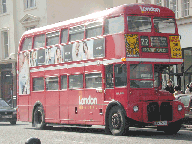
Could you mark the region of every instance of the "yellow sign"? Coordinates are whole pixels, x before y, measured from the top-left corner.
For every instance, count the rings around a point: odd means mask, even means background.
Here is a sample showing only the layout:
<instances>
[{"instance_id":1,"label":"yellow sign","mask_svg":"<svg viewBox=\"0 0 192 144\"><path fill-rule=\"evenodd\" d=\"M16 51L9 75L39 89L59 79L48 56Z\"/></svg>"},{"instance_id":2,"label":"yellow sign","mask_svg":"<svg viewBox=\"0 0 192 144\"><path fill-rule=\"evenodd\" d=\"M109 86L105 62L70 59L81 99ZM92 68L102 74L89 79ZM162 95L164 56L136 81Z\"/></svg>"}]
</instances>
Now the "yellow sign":
<instances>
[{"instance_id":1,"label":"yellow sign","mask_svg":"<svg viewBox=\"0 0 192 144\"><path fill-rule=\"evenodd\" d=\"M126 53L126 57L139 57L139 47L138 34L125 34L125 39Z\"/></svg>"},{"instance_id":2,"label":"yellow sign","mask_svg":"<svg viewBox=\"0 0 192 144\"><path fill-rule=\"evenodd\" d=\"M170 36L169 38L170 42L171 56L173 58L182 58L182 52L180 44L179 36Z\"/></svg>"}]
</instances>

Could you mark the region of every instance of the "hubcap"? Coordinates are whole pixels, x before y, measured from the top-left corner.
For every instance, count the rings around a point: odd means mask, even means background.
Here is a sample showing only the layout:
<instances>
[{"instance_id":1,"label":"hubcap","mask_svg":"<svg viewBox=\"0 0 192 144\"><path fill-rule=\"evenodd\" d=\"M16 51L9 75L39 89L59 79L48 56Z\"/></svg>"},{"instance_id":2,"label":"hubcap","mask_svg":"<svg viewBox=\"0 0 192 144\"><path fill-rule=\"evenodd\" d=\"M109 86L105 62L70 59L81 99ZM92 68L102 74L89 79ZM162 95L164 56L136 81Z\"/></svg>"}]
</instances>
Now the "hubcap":
<instances>
[{"instance_id":1,"label":"hubcap","mask_svg":"<svg viewBox=\"0 0 192 144\"><path fill-rule=\"evenodd\" d=\"M120 128L121 124L121 117L118 113L114 113L112 116L112 124L113 128L118 129Z\"/></svg>"},{"instance_id":2,"label":"hubcap","mask_svg":"<svg viewBox=\"0 0 192 144\"><path fill-rule=\"evenodd\" d=\"M41 124L42 122L42 114L40 110L39 109L36 113L36 117L34 118L36 118L36 122L37 124Z\"/></svg>"}]
</instances>

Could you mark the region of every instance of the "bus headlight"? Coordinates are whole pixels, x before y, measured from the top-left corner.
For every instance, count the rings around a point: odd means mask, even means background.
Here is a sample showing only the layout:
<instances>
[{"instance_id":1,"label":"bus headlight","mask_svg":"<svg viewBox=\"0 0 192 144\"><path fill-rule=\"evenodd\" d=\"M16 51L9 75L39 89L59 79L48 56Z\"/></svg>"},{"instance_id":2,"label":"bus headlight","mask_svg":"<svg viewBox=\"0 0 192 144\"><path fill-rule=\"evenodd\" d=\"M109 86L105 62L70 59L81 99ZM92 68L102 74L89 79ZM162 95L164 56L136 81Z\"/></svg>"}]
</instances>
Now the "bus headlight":
<instances>
[{"instance_id":1,"label":"bus headlight","mask_svg":"<svg viewBox=\"0 0 192 144\"><path fill-rule=\"evenodd\" d=\"M178 105L178 111L181 111L182 110L182 106L180 105Z\"/></svg>"},{"instance_id":2,"label":"bus headlight","mask_svg":"<svg viewBox=\"0 0 192 144\"><path fill-rule=\"evenodd\" d=\"M134 112L137 112L139 110L138 106L134 106L133 108Z\"/></svg>"}]
</instances>

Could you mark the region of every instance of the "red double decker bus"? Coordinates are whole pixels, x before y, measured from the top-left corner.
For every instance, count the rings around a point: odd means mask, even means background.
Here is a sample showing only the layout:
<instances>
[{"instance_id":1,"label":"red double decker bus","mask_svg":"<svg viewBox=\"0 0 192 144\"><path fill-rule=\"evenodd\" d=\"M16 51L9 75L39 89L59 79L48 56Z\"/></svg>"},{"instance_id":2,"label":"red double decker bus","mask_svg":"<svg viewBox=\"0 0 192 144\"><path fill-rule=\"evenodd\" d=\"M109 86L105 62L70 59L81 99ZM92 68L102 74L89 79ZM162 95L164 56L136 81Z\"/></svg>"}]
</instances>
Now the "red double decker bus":
<instances>
[{"instance_id":1,"label":"red double decker bus","mask_svg":"<svg viewBox=\"0 0 192 144\"><path fill-rule=\"evenodd\" d=\"M178 31L175 19L175 14L169 8L146 4L131 4L129 5L123 5L85 16L30 30L24 33L20 41L18 52L18 91L17 100L18 112L17 116L19 121L29 121L38 129L42 129L48 124L89 125L105 125L106 131L115 135L123 135L130 127L155 125L159 129L169 133L177 133L180 129L182 121L184 117L184 107L182 103L174 100L174 95L163 89L164 85L164 72L169 68L183 63Z\"/></svg>"}]
</instances>

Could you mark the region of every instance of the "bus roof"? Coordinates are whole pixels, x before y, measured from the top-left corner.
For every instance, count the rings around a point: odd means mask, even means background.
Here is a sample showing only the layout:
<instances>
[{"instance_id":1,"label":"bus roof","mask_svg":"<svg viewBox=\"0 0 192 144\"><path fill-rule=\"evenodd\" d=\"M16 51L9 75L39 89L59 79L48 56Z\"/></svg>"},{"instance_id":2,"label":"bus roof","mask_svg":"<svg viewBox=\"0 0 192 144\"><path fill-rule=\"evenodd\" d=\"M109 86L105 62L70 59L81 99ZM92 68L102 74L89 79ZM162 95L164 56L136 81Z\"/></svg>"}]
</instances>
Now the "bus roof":
<instances>
[{"instance_id":1,"label":"bus roof","mask_svg":"<svg viewBox=\"0 0 192 144\"><path fill-rule=\"evenodd\" d=\"M68 26L79 25L84 21L89 21L105 17L112 16L116 16L124 13L132 15L137 15L150 16L152 15L166 17L174 17L175 15L173 11L165 7L155 5L151 4L126 4L111 8L101 11L84 16L64 21L49 25L38 28L37 28L24 32L23 36L25 35L29 35L38 32L40 33L46 30L50 30L55 31L59 29L61 27Z\"/></svg>"}]
</instances>

